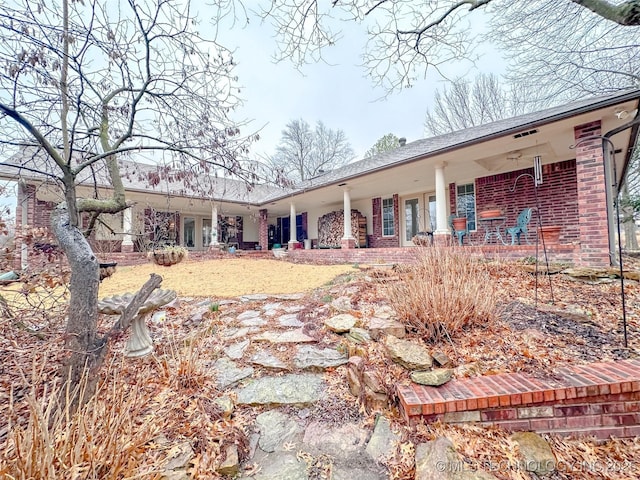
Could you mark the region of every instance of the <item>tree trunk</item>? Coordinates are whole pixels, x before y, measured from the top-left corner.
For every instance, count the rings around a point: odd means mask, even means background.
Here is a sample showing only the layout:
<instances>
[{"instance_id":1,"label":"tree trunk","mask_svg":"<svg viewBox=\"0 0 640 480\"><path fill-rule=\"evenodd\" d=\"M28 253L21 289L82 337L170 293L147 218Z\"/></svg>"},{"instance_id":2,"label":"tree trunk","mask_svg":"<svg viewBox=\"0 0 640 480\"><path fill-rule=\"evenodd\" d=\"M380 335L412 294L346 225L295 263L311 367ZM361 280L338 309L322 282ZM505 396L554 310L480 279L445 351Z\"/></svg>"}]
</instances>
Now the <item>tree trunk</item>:
<instances>
[{"instance_id":1,"label":"tree trunk","mask_svg":"<svg viewBox=\"0 0 640 480\"><path fill-rule=\"evenodd\" d=\"M53 231L71 266L70 299L65 338L65 345L67 356L63 370L63 377L67 388L63 390L62 402L73 410L93 395L97 382L97 372L104 357L96 355L102 345L96 345L96 334L98 313L99 263L87 240L78 228L70 224L69 211L61 204L52 213L51 222ZM85 375L87 383L82 389L82 394L79 390Z\"/></svg>"}]
</instances>

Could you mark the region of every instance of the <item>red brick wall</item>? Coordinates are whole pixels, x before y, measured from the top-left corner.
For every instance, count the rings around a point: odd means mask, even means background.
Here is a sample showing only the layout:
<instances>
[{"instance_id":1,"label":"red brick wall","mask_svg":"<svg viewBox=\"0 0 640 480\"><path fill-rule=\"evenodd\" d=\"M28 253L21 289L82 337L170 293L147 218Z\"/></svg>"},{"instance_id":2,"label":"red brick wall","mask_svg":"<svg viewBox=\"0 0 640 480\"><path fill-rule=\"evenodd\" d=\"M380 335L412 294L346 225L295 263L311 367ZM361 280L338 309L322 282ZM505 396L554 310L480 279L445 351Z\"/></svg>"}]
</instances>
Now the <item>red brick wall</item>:
<instances>
[{"instance_id":1,"label":"red brick wall","mask_svg":"<svg viewBox=\"0 0 640 480\"><path fill-rule=\"evenodd\" d=\"M535 207L539 203L539 214L542 225L562 225L560 243L570 243L578 240L579 235L578 224L578 203L576 173L576 164L574 160L543 165L543 184L537 188L538 202L532 178L528 175L520 178L516 185L515 180L521 175L526 174L533 175L533 168L529 168L501 174L478 178L475 183L477 208L478 213L489 206L495 206L502 209L506 217L506 226L516 225L518 215L524 208ZM538 217L535 212L530 223L531 232L537 227ZM480 238L477 232L475 238Z\"/></svg>"},{"instance_id":2,"label":"red brick wall","mask_svg":"<svg viewBox=\"0 0 640 480\"><path fill-rule=\"evenodd\" d=\"M259 243L264 251L268 249L268 209L261 209L259 212Z\"/></svg>"},{"instance_id":3,"label":"red brick wall","mask_svg":"<svg viewBox=\"0 0 640 480\"><path fill-rule=\"evenodd\" d=\"M382 198L379 197L372 199L372 208L373 214L372 223L373 231L369 238L369 248L387 248L400 246L399 200L399 196L396 194L393 195L394 213L394 230L395 234L392 236L382 236Z\"/></svg>"},{"instance_id":4,"label":"red brick wall","mask_svg":"<svg viewBox=\"0 0 640 480\"><path fill-rule=\"evenodd\" d=\"M581 243L580 253L574 261L577 265L604 266L610 265L607 217L605 183L602 142L600 138L584 140L589 137L601 135L600 121L575 127L574 131L576 143L580 143L576 150L576 171L578 186L579 228Z\"/></svg>"}]
</instances>

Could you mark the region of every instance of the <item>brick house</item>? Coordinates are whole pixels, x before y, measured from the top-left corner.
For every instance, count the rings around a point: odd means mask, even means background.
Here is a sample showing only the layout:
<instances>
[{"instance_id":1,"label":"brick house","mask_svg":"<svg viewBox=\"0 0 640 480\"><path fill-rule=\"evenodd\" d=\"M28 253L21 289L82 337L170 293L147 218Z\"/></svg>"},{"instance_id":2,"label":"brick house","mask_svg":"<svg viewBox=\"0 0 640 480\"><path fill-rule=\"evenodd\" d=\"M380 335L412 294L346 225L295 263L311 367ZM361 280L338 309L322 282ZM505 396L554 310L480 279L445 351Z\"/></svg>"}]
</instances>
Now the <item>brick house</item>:
<instances>
[{"instance_id":1,"label":"brick house","mask_svg":"<svg viewBox=\"0 0 640 480\"><path fill-rule=\"evenodd\" d=\"M135 206L106 220L93 241L102 248L125 252L141 251L158 241L181 244L192 250L204 251L222 244L233 244L244 250L269 249L275 244L312 246L314 250L295 250L295 255L335 261L361 261L369 257L399 258L416 245L411 240L417 232L429 231L437 244L451 243L450 215L466 216L468 230L462 242L485 255L498 252L504 256L526 256L535 251L536 225L559 225L559 241L546 246L552 258L584 265L609 265L615 258L615 219L613 203L636 143L640 90L634 90L575 102L436 137L406 143L394 150L349 164L286 189L260 184L249 190L240 181L222 178L208 179L207 194L189 191L177 180L150 187L144 176L157 168L149 165L136 165L136 174L123 175L128 200ZM5 165L0 167L0 178L20 180L16 223L48 225L48 214L60 197L57 187L36 174ZM521 245L512 245L505 228L515 226L521 210L534 208L528 232ZM487 209L500 209L499 219L486 221L478 214ZM5 162L25 166L24 155L17 155ZM100 189L108 190L108 183L97 175ZM79 193L88 195L95 189L81 188ZM134 165L122 162L124 172Z\"/></svg>"}]
</instances>

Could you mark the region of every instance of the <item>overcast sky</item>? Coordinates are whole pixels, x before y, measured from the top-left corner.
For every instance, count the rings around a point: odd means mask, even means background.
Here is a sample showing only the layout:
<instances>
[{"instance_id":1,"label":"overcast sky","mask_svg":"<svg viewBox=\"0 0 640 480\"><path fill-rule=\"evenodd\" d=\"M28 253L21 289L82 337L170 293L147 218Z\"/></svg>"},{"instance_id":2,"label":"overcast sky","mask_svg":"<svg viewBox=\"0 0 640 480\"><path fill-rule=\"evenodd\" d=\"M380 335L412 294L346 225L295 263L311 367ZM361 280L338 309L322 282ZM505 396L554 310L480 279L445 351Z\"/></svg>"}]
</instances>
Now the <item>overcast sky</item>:
<instances>
[{"instance_id":1,"label":"overcast sky","mask_svg":"<svg viewBox=\"0 0 640 480\"><path fill-rule=\"evenodd\" d=\"M238 64L236 71L243 89L244 106L237 111L237 118L253 119L245 133L261 129L261 140L252 147L252 154L259 156L273 153L280 140L282 131L290 120L301 118L313 126L318 119L331 129L342 129L353 147L358 159L383 135L392 133L399 137L406 137L409 142L424 137L424 120L426 109L432 102L436 88L444 88L445 84L442 79L434 74L431 78L418 82L413 88L389 94L382 89L373 87L372 81L365 76L365 71L359 64L366 40L364 28L352 23L341 23L343 38L335 46L325 51L325 63L306 65L299 71L289 62L274 63L272 59L276 46L271 26L254 20L247 28L237 27L227 32L221 31L219 39L221 44L235 51L234 59ZM468 75L472 77L479 71L502 73L504 66L498 55L494 54L485 58L474 70L469 64L450 64L445 67L448 76Z\"/></svg>"}]
</instances>

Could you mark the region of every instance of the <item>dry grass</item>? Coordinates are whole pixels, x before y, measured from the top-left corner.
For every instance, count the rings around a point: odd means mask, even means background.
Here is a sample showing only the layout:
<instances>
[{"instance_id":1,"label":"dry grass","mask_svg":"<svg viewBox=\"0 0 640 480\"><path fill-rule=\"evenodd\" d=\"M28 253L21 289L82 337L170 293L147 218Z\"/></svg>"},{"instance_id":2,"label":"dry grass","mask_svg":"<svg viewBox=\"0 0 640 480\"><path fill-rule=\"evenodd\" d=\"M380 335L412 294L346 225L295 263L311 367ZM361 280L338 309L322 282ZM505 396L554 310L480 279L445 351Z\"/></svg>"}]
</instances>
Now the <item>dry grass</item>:
<instances>
[{"instance_id":1,"label":"dry grass","mask_svg":"<svg viewBox=\"0 0 640 480\"><path fill-rule=\"evenodd\" d=\"M151 273L158 273L164 278L162 288L176 290L179 296L202 297L221 297L225 298L257 293L280 294L306 292L325 285L341 274L354 271L351 265L319 265L297 264L283 261L263 259L239 259L187 260L170 267L160 267L152 263L129 267L119 267L113 276L103 281L100 291L100 296L106 296L137 291Z\"/></svg>"},{"instance_id":2,"label":"dry grass","mask_svg":"<svg viewBox=\"0 0 640 480\"><path fill-rule=\"evenodd\" d=\"M116 479L144 472L137 467L145 464L143 446L159 433L153 425L142 426L140 420L145 408L145 399L142 390L128 388L121 380L108 385L104 384L94 398L73 415L59 407L60 386L57 382L43 387L43 391L36 392L35 386L26 397L29 412L25 424L10 424L8 440L0 458L0 473L4 478L37 479ZM20 418L11 400L8 411L9 422L18 422ZM42 385L42 380L36 373L31 380L32 386Z\"/></svg>"},{"instance_id":3,"label":"dry grass","mask_svg":"<svg viewBox=\"0 0 640 480\"><path fill-rule=\"evenodd\" d=\"M488 322L496 318L497 290L485 266L465 255L462 249L442 248L426 248L420 250L417 263L407 268L401 275L401 281L390 282L388 286L388 300L407 327L428 341L435 341L454 335L467 327Z\"/></svg>"}]
</instances>

